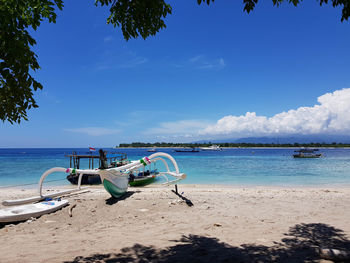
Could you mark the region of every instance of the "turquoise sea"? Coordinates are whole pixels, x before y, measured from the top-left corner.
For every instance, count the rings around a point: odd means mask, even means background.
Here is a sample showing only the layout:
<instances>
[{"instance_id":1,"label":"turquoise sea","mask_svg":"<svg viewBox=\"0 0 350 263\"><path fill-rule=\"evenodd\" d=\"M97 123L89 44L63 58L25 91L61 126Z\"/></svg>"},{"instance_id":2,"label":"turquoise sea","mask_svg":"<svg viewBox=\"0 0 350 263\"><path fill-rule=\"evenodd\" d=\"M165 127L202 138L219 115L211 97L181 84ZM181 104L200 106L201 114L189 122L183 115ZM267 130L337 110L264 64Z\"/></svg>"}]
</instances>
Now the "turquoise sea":
<instances>
[{"instance_id":1,"label":"turquoise sea","mask_svg":"<svg viewBox=\"0 0 350 263\"><path fill-rule=\"evenodd\" d=\"M230 185L305 186L337 186L350 185L350 149L319 149L324 157L317 159L292 159L293 149L226 149L222 151L187 153L177 153L170 149L162 149L161 151L169 153L175 157L181 172L185 172L188 176L186 180L182 181L183 184L213 184ZM44 171L53 167L69 167L69 159L63 156L70 153L74 150L85 155L89 149L47 149L17 149L0 149L0 189L9 186L37 183L41 175ZM107 151L120 152L125 152L131 161L151 154L145 149L106 149ZM61 185L69 184L65 179L66 174L53 174L48 177L49 184ZM81 165L87 168L88 163ZM28 187L36 187L36 184Z\"/></svg>"}]
</instances>

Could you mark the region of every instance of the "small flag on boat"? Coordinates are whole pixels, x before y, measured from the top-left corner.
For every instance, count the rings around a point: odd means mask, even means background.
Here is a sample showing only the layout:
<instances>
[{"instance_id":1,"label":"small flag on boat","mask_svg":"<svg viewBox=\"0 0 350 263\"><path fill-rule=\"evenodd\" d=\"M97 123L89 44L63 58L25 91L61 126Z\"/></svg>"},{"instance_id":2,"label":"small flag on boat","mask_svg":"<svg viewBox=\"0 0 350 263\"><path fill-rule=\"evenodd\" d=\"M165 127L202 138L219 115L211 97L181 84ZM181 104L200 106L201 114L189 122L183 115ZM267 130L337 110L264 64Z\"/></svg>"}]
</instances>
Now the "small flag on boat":
<instances>
[{"instance_id":1,"label":"small flag on boat","mask_svg":"<svg viewBox=\"0 0 350 263\"><path fill-rule=\"evenodd\" d=\"M92 147L89 147L89 150L92 151L96 151L96 149Z\"/></svg>"}]
</instances>

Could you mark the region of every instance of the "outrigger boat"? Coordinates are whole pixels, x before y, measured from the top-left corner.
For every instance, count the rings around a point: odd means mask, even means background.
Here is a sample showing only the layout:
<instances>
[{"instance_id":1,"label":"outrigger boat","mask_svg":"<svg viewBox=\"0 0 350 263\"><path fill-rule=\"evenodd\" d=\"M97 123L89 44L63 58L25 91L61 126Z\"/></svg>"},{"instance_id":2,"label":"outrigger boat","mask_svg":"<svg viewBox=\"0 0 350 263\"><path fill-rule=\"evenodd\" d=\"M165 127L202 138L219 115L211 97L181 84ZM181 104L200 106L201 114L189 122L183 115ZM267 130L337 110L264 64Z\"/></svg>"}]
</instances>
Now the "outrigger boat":
<instances>
[{"instance_id":1,"label":"outrigger boat","mask_svg":"<svg viewBox=\"0 0 350 263\"><path fill-rule=\"evenodd\" d=\"M129 185L129 181L134 180L129 176L142 168L151 164L159 161L163 163L166 171L157 173L157 176L161 176L165 178L166 182L163 185L175 184L177 190L176 183L186 178L186 174L180 172L177 164L174 158L170 155L166 153L160 152L155 153L147 157L145 157L137 161L131 161L130 163L122 165L123 166L108 168L107 159L102 149L100 151L101 168L95 169L81 169L57 167L52 168L44 172L39 181L38 187L40 195L23 199L11 200L7 200L3 201L3 205L7 206L14 205L19 205L38 202L46 199L64 195L82 190L87 188L80 187L83 174L98 174L105 189L112 196L117 198L124 194L127 190ZM76 188L66 190L50 194L44 195L42 188L45 178L49 175L56 172L61 172L79 174L78 183ZM173 171L170 170L166 159L172 163L175 170ZM168 175L173 179L169 180Z\"/></svg>"},{"instance_id":2,"label":"outrigger boat","mask_svg":"<svg viewBox=\"0 0 350 263\"><path fill-rule=\"evenodd\" d=\"M78 154L74 150L73 153L65 156L70 158L70 164L69 168L73 168L74 172L79 168L80 170L81 162L88 160L88 170L93 169L97 166L97 167L101 167L101 161L99 155L87 154ZM129 163L126 153L117 153L113 152L109 153L105 152L108 157L109 162L108 167L110 168L115 167L119 167L128 163ZM82 174L81 185L93 185L102 183L99 174ZM67 180L72 184L77 185L78 183L79 176L77 173L71 173L67 176ZM97 158L98 162L98 166L94 163Z\"/></svg>"},{"instance_id":3,"label":"outrigger boat","mask_svg":"<svg viewBox=\"0 0 350 263\"><path fill-rule=\"evenodd\" d=\"M297 153L292 155L294 156L292 157L297 158L319 158L323 155L319 153L315 153L316 151L320 151L318 149L304 148L301 149L293 151Z\"/></svg>"},{"instance_id":4,"label":"outrigger boat","mask_svg":"<svg viewBox=\"0 0 350 263\"><path fill-rule=\"evenodd\" d=\"M133 187L135 187L144 186L155 182L157 177L159 173L157 169L153 169L155 170L146 170L136 173L136 175L132 174L130 176L129 181L129 185Z\"/></svg>"},{"instance_id":5,"label":"outrigger boat","mask_svg":"<svg viewBox=\"0 0 350 263\"><path fill-rule=\"evenodd\" d=\"M185 147L183 148L176 149L173 151L178 152L183 152L187 153L198 152L200 151L194 147Z\"/></svg>"},{"instance_id":6,"label":"outrigger boat","mask_svg":"<svg viewBox=\"0 0 350 263\"><path fill-rule=\"evenodd\" d=\"M157 149L155 148L150 148L152 149L148 149L147 152L157 152Z\"/></svg>"}]
</instances>

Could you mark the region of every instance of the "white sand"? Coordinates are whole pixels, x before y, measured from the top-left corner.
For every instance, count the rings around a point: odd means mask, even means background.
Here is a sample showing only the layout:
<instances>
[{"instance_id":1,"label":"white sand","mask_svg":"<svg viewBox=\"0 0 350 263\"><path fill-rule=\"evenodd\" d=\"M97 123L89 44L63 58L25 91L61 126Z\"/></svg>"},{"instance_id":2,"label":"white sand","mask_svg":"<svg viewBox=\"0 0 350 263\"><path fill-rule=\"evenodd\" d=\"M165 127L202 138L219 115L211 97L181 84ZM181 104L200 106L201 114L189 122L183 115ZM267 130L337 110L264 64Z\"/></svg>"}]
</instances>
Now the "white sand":
<instances>
[{"instance_id":1,"label":"white sand","mask_svg":"<svg viewBox=\"0 0 350 263\"><path fill-rule=\"evenodd\" d=\"M7 225L0 227L0 262L225 262L319 262L318 247L336 248L350 251L350 188L321 188L241 187L201 186L197 185L187 186L179 185L179 192L184 192L183 196L189 199L195 205L191 207L167 188L148 187L144 188L129 188L129 194L124 199L117 201L111 199L108 193L101 187L94 187L87 193L67 197L71 204L76 204L71 218L68 214L68 207L49 215L45 215L34 221ZM27 197L33 194L33 190L8 189L0 192L0 199Z\"/></svg>"}]
</instances>

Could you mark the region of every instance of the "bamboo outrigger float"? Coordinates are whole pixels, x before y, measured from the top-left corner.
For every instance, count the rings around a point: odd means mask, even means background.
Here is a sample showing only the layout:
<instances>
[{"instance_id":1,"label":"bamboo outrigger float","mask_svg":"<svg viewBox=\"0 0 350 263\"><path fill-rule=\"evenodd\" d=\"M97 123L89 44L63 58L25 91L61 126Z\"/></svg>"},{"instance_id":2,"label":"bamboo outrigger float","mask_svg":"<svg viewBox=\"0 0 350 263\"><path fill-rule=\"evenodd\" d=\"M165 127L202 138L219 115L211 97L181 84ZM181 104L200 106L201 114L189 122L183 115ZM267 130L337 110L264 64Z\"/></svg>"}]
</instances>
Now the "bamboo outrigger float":
<instances>
[{"instance_id":1,"label":"bamboo outrigger float","mask_svg":"<svg viewBox=\"0 0 350 263\"><path fill-rule=\"evenodd\" d=\"M101 167L97 169L79 169L58 167L52 168L43 173L38 184L39 195L23 199L11 200L7 200L3 201L3 205L9 206L38 202L46 199L60 196L86 189L86 187L81 187L81 182L83 174L98 174L104 187L112 196L117 198L124 194L127 190L129 185L130 175L134 173L135 171L152 163L159 161L164 164L166 171L157 173L157 176L163 176L167 181L162 185L176 184L177 182L186 178L186 174L180 172L177 164L174 158L170 155L166 153L160 152L155 153L147 157L145 157L137 161L132 161L129 163L118 167L108 168L107 161L103 151L100 149ZM78 179L78 183L76 188L66 190L50 194L44 195L42 189L43 183L46 177L55 172L64 172L69 174L74 173L79 175ZM173 171L170 170L166 159L170 161L173 165L175 170ZM174 179L169 180L168 176L172 177Z\"/></svg>"}]
</instances>

